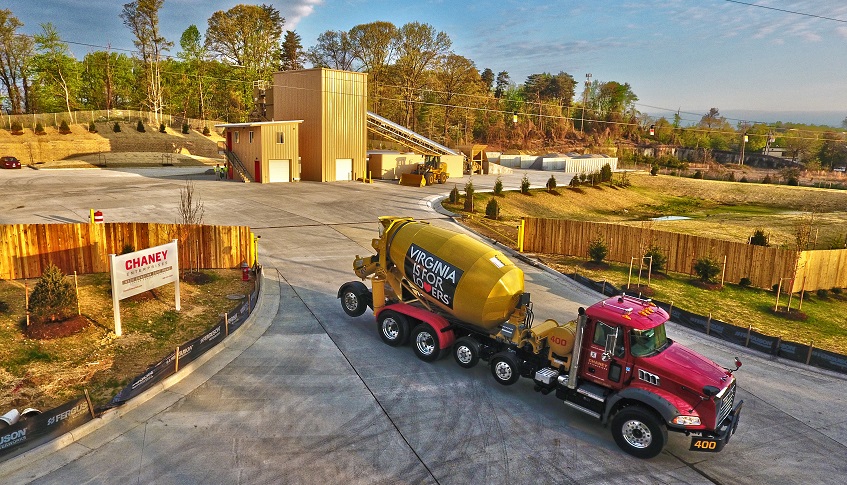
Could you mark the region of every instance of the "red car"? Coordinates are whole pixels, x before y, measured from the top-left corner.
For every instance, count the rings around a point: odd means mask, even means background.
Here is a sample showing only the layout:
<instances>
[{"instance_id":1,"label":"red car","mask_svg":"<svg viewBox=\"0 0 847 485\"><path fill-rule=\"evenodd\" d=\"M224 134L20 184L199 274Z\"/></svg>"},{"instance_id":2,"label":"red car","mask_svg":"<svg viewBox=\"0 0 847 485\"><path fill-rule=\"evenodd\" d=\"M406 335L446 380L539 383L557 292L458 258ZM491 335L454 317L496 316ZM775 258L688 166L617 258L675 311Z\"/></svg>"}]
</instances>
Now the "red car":
<instances>
[{"instance_id":1,"label":"red car","mask_svg":"<svg viewBox=\"0 0 847 485\"><path fill-rule=\"evenodd\" d=\"M16 157L10 156L5 156L0 159L0 166L5 169L21 169L21 163Z\"/></svg>"}]
</instances>

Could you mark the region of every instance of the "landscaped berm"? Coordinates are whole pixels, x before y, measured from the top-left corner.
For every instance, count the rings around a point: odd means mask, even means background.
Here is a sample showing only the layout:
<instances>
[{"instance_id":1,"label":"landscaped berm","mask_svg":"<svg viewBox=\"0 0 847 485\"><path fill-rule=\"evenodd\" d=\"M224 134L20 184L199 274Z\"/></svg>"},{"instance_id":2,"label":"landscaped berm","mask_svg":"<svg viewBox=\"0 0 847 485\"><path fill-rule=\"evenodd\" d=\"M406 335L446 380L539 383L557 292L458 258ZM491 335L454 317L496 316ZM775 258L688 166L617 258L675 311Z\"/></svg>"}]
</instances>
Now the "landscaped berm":
<instances>
[{"instance_id":1,"label":"landscaped berm","mask_svg":"<svg viewBox=\"0 0 847 485\"><path fill-rule=\"evenodd\" d=\"M77 304L74 275L64 275L54 266L47 269L41 279L0 281L0 383L0 414L13 408L22 409L32 407L45 411L82 395L87 388L95 406L104 405L121 389L150 365L156 363L179 345L200 335L219 320L222 314L240 305L253 289L254 281L243 282L241 270L208 270L183 274L180 285L181 312L174 311L174 284L169 284L121 301L123 336L115 337L109 274L102 273L77 276L79 297ZM30 313L27 326L26 291L29 295Z\"/></svg>"},{"instance_id":2,"label":"landscaped berm","mask_svg":"<svg viewBox=\"0 0 847 485\"><path fill-rule=\"evenodd\" d=\"M166 126L165 133L160 133L157 126L146 125L144 132L138 131L136 121L103 121L93 123L97 132L90 132L90 125L70 124L70 133L62 135L56 127L44 127L45 134L35 134L30 128L24 128L21 134L15 135L6 130L0 130L0 155L16 156L25 166L29 165L35 168L71 168L145 166L196 166L221 164L223 159L218 152L218 143L224 139L212 129L206 136L202 131L190 128L187 133ZM115 131L116 125L120 131Z\"/></svg>"}]
</instances>

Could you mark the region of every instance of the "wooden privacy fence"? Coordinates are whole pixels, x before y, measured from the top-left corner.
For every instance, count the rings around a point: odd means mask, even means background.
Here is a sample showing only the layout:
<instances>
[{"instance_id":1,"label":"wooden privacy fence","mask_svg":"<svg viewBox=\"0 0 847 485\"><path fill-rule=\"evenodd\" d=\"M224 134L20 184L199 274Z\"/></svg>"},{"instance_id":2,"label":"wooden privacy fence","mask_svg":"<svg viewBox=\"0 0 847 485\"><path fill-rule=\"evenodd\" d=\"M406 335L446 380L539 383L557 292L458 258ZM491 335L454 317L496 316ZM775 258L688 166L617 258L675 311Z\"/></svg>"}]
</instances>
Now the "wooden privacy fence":
<instances>
[{"instance_id":1,"label":"wooden privacy fence","mask_svg":"<svg viewBox=\"0 0 847 485\"><path fill-rule=\"evenodd\" d=\"M824 250L804 251L800 253L797 265L797 273L793 286L794 292L803 289L808 291L820 289L847 288L847 250L843 249L836 250Z\"/></svg>"},{"instance_id":2,"label":"wooden privacy fence","mask_svg":"<svg viewBox=\"0 0 847 485\"><path fill-rule=\"evenodd\" d=\"M109 271L109 254L121 254L126 249L139 250L178 240L180 268L234 268L245 262L252 264L255 260L253 240L250 228L246 226L224 226L145 223L116 223L94 224L79 223L75 224L28 224L0 225L0 279L22 279L39 277L45 267L52 263L66 273L96 273Z\"/></svg>"},{"instance_id":3,"label":"wooden privacy fence","mask_svg":"<svg viewBox=\"0 0 847 485\"><path fill-rule=\"evenodd\" d=\"M795 278L793 291L800 291L803 279L794 277L800 253L793 251L709 238L616 224L554 219L525 218L524 251L587 257L589 243L598 237L604 240L608 247L607 260L624 263L629 263L633 257L640 258L653 246L659 247L667 259L666 270L693 275L696 259L710 257L722 264L726 256L725 282L737 283L744 277L749 278L753 287L770 288L784 278ZM829 284L828 289L836 285L807 276L805 290L819 289L812 284ZM847 264L847 255L842 259Z\"/></svg>"}]
</instances>

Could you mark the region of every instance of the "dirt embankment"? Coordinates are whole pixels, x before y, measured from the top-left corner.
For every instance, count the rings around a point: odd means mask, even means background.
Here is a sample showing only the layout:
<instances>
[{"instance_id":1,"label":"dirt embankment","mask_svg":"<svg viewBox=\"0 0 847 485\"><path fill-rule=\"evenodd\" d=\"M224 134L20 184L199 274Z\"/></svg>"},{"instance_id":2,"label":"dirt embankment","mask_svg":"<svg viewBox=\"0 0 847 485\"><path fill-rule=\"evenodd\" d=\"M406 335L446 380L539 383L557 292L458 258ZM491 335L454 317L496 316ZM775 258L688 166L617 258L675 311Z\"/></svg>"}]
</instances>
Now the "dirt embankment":
<instances>
[{"instance_id":1,"label":"dirt embankment","mask_svg":"<svg viewBox=\"0 0 847 485\"><path fill-rule=\"evenodd\" d=\"M72 125L70 134L60 134L54 127L45 127L45 134L37 135L30 129L24 129L22 135L14 135L5 129L0 129L0 156L15 156L25 164L48 163L72 159L84 160L95 165L101 165L110 161L116 163L121 159L116 154L135 153L173 154L172 160L178 159L182 154L202 158L220 159L217 143L224 139L213 131L209 137L192 129L187 135L167 127L165 133L159 133L157 126L145 125L146 132L137 132L135 123L119 122L121 132L113 132L114 122L95 122L97 133L88 132L88 125Z\"/></svg>"}]
</instances>

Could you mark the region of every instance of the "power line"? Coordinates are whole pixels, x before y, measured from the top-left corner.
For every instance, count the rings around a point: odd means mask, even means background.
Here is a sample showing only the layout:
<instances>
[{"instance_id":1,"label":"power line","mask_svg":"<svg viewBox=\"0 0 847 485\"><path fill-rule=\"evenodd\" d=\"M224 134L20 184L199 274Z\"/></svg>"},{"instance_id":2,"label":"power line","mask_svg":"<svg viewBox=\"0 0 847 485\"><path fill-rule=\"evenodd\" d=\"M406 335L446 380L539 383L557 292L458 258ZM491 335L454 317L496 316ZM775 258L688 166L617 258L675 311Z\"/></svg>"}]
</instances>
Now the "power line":
<instances>
[{"instance_id":1,"label":"power line","mask_svg":"<svg viewBox=\"0 0 847 485\"><path fill-rule=\"evenodd\" d=\"M812 14L792 10L784 9L763 5L740 1L738 0L725 0L726 2L731 3L754 7L786 13L820 19L833 21L843 23L847 23L847 20Z\"/></svg>"}]
</instances>

